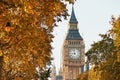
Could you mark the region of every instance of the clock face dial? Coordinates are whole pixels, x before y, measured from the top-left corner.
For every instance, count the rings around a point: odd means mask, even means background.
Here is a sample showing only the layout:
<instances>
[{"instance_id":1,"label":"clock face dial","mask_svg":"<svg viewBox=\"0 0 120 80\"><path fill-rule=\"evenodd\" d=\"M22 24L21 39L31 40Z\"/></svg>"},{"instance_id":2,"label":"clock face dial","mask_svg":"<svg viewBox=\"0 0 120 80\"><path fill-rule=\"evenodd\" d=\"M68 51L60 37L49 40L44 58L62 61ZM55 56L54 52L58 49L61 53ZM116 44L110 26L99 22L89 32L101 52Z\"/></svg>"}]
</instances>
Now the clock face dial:
<instances>
[{"instance_id":1,"label":"clock face dial","mask_svg":"<svg viewBox=\"0 0 120 80\"><path fill-rule=\"evenodd\" d=\"M80 58L80 50L76 48L71 48L69 51L69 57L73 59L77 59Z\"/></svg>"}]
</instances>

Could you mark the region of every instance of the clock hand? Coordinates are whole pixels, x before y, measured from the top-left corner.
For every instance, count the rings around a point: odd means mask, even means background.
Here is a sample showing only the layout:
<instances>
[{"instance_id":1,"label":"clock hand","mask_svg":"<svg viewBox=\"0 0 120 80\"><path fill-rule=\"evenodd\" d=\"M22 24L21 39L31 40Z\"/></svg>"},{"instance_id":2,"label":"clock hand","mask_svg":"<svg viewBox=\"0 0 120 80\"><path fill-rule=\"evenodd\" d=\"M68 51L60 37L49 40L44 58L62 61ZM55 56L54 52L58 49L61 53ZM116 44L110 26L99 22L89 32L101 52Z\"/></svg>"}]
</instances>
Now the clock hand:
<instances>
[{"instance_id":1,"label":"clock hand","mask_svg":"<svg viewBox=\"0 0 120 80\"><path fill-rule=\"evenodd\" d=\"M74 51L74 56L76 54Z\"/></svg>"}]
</instances>

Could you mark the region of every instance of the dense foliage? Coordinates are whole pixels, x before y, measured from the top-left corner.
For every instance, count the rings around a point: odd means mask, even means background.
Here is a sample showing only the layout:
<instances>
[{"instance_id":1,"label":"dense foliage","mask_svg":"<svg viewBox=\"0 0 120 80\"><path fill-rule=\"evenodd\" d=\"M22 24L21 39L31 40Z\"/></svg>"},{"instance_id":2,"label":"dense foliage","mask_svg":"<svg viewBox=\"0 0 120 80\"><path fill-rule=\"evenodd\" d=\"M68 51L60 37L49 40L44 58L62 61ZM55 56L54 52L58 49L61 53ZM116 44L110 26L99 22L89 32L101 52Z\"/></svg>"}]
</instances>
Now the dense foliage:
<instances>
[{"instance_id":1,"label":"dense foliage","mask_svg":"<svg viewBox=\"0 0 120 80\"><path fill-rule=\"evenodd\" d=\"M78 78L76 79L79 80L88 80L88 72L83 72L85 73L80 74Z\"/></svg>"},{"instance_id":2,"label":"dense foliage","mask_svg":"<svg viewBox=\"0 0 120 80\"><path fill-rule=\"evenodd\" d=\"M53 30L54 26L56 26L56 21L61 21L61 17L64 17L66 20L67 14L68 16L66 6L61 0L0 0L0 80L13 80L11 79L18 80L26 80L37 79L43 76L46 76L41 80L46 80L49 75L48 73L50 72L49 67L51 59L51 51L52 47L50 44L52 41L53 36L51 33ZM71 2L74 0L68 0L67 1ZM38 67L40 68L36 70L36 67ZM6 27L9 26L11 27Z\"/></svg>"},{"instance_id":3,"label":"dense foliage","mask_svg":"<svg viewBox=\"0 0 120 80\"><path fill-rule=\"evenodd\" d=\"M92 46L90 50L86 53L87 56L89 61L93 64L98 65L98 64L103 62L109 59L112 54L113 56L114 51L115 53L115 48L113 40L110 36L111 35L106 34L104 35L100 35L102 38L102 40L94 43L93 45L92 43Z\"/></svg>"},{"instance_id":4,"label":"dense foliage","mask_svg":"<svg viewBox=\"0 0 120 80\"><path fill-rule=\"evenodd\" d=\"M116 53L117 59L116 57L114 64L113 62L113 67L114 71L113 72L112 71L114 80L119 80L120 78L120 73L119 75L120 71L120 15L116 20L113 16L112 19L112 23L111 23L113 27L110 31L112 36L113 36L115 47L116 45Z\"/></svg>"},{"instance_id":5,"label":"dense foliage","mask_svg":"<svg viewBox=\"0 0 120 80\"><path fill-rule=\"evenodd\" d=\"M117 19L116 20L113 16L112 19L111 23L113 27L112 28L108 33L104 35L99 35L103 38L99 41L94 43L91 48L86 54L89 62L93 64L91 65L94 65L93 70L89 71L88 80L93 80L91 79L99 80L97 79L102 80L119 80L120 78L120 73L119 75L120 71L120 17Z\"/></svg>"},{"instance_id":6,"label":"dense foliage","mask_svg":"<svg viewBox=\"0 0 120 80\"><path fill-rule=\"evenodd\" d=\"M119 62L120 60L120 15L116 20L113 16L112 18L112 22L111 23L113 27L110 31L112 36L113 36L115 45L117 49L117 56L118 54L117 58Z\"/></svg>"}]
</instances>

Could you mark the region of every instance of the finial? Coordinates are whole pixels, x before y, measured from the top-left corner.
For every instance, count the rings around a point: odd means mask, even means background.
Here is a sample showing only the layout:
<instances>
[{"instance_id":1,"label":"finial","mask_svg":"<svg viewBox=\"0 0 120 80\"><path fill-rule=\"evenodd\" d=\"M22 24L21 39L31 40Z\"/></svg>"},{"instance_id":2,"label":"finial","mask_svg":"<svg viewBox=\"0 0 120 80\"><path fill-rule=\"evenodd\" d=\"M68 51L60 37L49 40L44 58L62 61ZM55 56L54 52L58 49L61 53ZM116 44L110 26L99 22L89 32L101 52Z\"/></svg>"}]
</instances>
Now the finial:
<instances>
[{"instance_id":1,"label":"finial","mask_svg":"<svg viewBox=\"0 0 120 80\"><path fill-rule=\"evenodd\" d=\"M74 3L72 3L72 11L74 8Z\"/></svg>"}]
</instances>

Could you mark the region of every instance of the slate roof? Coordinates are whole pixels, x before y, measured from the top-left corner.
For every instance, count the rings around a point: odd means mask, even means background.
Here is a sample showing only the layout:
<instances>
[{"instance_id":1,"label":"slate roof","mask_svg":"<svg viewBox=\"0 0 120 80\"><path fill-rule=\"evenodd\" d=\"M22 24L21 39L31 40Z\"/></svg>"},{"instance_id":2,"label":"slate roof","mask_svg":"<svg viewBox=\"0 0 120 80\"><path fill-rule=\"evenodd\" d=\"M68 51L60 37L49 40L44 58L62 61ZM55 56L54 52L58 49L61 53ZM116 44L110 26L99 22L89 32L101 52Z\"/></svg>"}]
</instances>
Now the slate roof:
<instances>
[{"instance_id":1,"label":"slate roof","mask_svg":"<svg viewBox=\"0 0 120 80\"><path fill-rule=\"evenodd\" d=\"M71 17L69 23L78 23L78 22L75 15L73 6L72 5L72 10Z\"/></svg>"},{"instance_id":2,"label":"slate roof","mask_svg":"<svg viewBox=\"0 0 120 80\"><path fill-rule=\"evenodd\" d=\"M57 75L56 78L56 80L62 80L62 76L61 75Z\"/></svg>"},{"instance_id":3,"label":"slate roof","mask_svg":"<svg viewBox=\"0 0 120 80\"><path fill-rule=\"evenodd\" d=\"M78 29L74 30L73 31L72 29L68 31L66 38L66 40L83 40L83 39L79 33Z\"/></svg>"}]
</instances>

